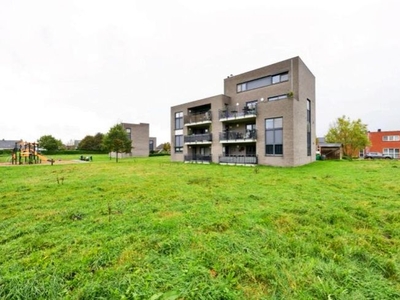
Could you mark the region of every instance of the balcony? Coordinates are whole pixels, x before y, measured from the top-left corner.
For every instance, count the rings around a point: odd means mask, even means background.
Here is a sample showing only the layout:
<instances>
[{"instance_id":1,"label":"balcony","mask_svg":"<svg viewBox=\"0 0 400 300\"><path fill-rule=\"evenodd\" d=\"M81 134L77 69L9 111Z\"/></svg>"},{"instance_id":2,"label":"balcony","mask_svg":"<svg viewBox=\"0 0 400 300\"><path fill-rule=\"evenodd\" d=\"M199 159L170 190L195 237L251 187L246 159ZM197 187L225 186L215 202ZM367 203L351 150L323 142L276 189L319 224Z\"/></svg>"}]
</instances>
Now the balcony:
<instances>
[{"instance_id":1,"label":"balcony","mask_svg":"<svg viewBox=\"0 0 400 300\"><path fill-rule=\"evenodd\" d=\"M210 163L212 160L212 156L210 155L184 155L184 162L199 163Z\"/></svg>"},{"instance_id":2,"label":"balcony","mask_svg":"<svg viewBox=\"0 0 400 300\"><path fill-rule=\"evenodd\" d=\"M223 109L219 110L219 120L221 121L225 121L243 119L252 119L257 117L257 106L252 107L248 107L246 106L240 109L236 106L231 106L233 107L227 107Z\"/></svg>"},{"instance_id":3,"label":"balcony","mask_svg":"<svg viewBox=\"0 0 400 300\"><path fill-rule=\"evenodd\" d=\"M208 112L194 113L189 113L189 114L184 116L184 125L187 126L192 126L198 124L210 124L212 121L212 112L210 111L206 111Z\"/></svg>"},{"instance_id":4,"label":"balcony","mask_svg":"<svg viewBox=\"0 0 400 300\"><path fill-rule=\"evenodd\" d=\"M204 134L196 134L188 135L184 136L184 143L188 145L197 144L211 144L212 142L212 134L210 133L206 133Z\"/></svg>"},{"instance_id":5,"label":"balcony","mask_svg":"<svg viewBox=\"0 0 400 300\"><path fill-rule=\"evenodd\" d=\"M255 155L220 155L219 158L219 163L222 164L249 165L254 165L258 164L258 157Z\"/></svg>"},{"instance_id":6,"label":"balcony","mask_svg":"<svg viewBox=\"0 0 400 300\"><path fill-rule=\"evenodd\" d=\"M249 142L256 142L257 138L257 131L258 130L255 129L251 130L236 131L220 132L219 135L219 141L222 143L228 143Z\"/></svg>"}]
</instances>

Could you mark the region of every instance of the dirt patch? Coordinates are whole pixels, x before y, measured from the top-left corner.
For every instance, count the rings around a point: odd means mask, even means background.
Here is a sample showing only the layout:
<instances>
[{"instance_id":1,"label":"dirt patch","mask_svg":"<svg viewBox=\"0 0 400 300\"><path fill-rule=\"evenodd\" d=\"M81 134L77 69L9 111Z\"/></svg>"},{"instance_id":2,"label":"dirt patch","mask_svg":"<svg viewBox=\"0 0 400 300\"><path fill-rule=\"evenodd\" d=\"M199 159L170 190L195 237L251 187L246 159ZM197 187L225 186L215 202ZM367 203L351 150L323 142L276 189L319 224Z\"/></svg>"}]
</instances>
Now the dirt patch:
<instances>
[{"instance_id":1,"label":"dirt patch","mask_svg":"<svg viewBox=\"0 0 400 300\"><path fill-rule=\"evenodd\" d=\"M55 160L53 164L55 165L66 164L73 164L84 163L88 163L87 161L75 160ZM11 162L0 162L0 167L3 166L28 166L31 164L25 164L25 163L20 165L16 164L11 164ZM35 165L51 165L51 163L46 161L46 162L39 163L37 164L32 164Z\"/></svg>"}]
</instances>

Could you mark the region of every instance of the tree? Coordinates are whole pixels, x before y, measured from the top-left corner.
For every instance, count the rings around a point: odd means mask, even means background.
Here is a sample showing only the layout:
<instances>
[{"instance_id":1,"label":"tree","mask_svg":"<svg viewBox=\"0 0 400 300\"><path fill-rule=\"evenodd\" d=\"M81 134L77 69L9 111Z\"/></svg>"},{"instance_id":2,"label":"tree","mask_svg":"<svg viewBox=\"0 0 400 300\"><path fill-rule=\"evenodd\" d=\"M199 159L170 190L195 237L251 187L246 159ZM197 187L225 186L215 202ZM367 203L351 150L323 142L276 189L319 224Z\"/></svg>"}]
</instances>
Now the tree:
<instances>
[{"instance_id":1,"label":"tree","mask_svg":"<svg viewBox=\"0 0 400 300\"><path fill-rule=\"evenodd\" d=\"M352 158L359 150L364 148L370 144L368 137L367 125L362 123L361 119L351 121L349 117L343 116L337 119L333 124L331 124L327 134L325 137L325 141L329 143L341 143L343 146L343 155Z\"/></svg>"},{"instance_id":2,"label":"tree","mask_svg":"<svg viewBox=\"0 0 400 300\"><path fill-rule=\"evenodd\" d=\"M97 133L94 137L94 149L92 150L98 151L102 151L103 149L103 142L104 134L102 133Z\"/></svg>"},{"instance_id":3,"label":"tree","mask_svg":"<svg viewBox=\"0 0 400 300\"><path fill-rule=\"evenodd\" d=\"M171 149L171 146L169 142L167 142L163 144L163 151L168 152L169 153Z\"/></svg>"},{"instance_id":4,"label":"tree","mask_svg":"<svg viewBox=\"0 0 400 300\"><path fill-rule=\"evenodd\" d=\"M44 148L49 151L53 151L57 150L61 148L63 144L62 144L61 140L58 140L53 137L54 136L48 135L44 135L38 139L39 146L42 148Z\"/></svg>"},{"instance_id":5,"label":"tree","mask_svg":"<svg viewBox=\"0 0 400 300\"><path fill-rule=\"evenodd\" d=\"M103 145L105 149L111 152L116 152L116 162L118 162L118 153L130 153L132 148L131 141L128 137L122 125L118 124L110 128L109 132L104 136L103 141Z\"/></svg>"},{"instance_id":6,"label":"tree","mask_svg":"<svg viewBox=\"0 0 400 300\"><path fill-rule=\"evenodd\" d=\"M78 146L78 149L83 150L97 151L101 151L103 148L103 144L102 146L104 134L100 133L98 133L94 136L88 135L82 140L81 141Z\"/></svg>"},{"instance_id":7,"label":"tree","mask_svg":"<svg viewBox=\"0 0 400 300\"><path fill-rule=\"evenodd\" d=\"M92 150L94 146L94 137L90 135L86 135L79 143L78 148L80 150Z\"/></svg>"}]
</instances>

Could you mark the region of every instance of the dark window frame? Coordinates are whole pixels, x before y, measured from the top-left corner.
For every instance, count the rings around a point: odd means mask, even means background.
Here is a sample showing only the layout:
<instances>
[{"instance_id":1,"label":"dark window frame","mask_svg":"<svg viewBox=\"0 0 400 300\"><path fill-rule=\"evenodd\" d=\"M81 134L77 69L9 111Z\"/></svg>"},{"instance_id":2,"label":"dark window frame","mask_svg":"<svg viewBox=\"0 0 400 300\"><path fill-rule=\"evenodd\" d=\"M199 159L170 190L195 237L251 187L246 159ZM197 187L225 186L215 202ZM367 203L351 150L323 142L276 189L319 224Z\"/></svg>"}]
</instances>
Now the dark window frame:
<instances>
[{"instance_id":1,"label":"dark window frame","mask_svg":"<svg viewBox=\"0 0 400 300\"><path fill-rule=\"evenodd\" d=\"M283 156L283 121L283 117L278 117L274 118L269 118L265 119L265 155L268 156ZM270 120L273 122L273 127L268 129L267 125L267 121L271 121ZM281 122L281 127L274 127L276 126L275 122L279 120L280 118ZM273 141L269 141L268 134L269 133L271 133L272 131L273 138L272 136ZM279 141L279 137L282 142L282 143L276 143L277 138ZM280 134L280 136L276 135Z\"/></svg>"},{"instance_id":2,"label":"dark window frame","mask_svg":"<svg viewBox=\"0 0 400 300\"><path fill-rule=\"evenodd\" d=\"M279 83L289 81L289 71L285 71L287 72L283 72L267 76L265 76L251 80L237 84L236 88L237 86L236 92L239 93L264 87L272 85L279 84ZM247 85L252 84L256 85L255 87L249 88ZM273 78L277 78L276 82L273 81ZM265 81L267 82L265 84L260 82ZM259 82L259 84L256 83Z\"/></svg>"},{"instance_id":3,"label":"dark window frame","mask_svg":"<svg viewBox=\"0 0 400 300\"><path fill-rule=\"evenodd\" d=\"M286 94L280 94L282 95L271 96L273 97L268 97L268 101L276 101L286 99L288 98L288 95Z\"/></svg>"},{"instance_id":4,"label":"dark window frame","mask_svg":"<svg viewBox=\"0 0 400 300\"><path fill-rule=\"evenodd\" d=\"M176 112L175 115L175 130L183 129L183 112Z\"/></svg>"},{"instance_id":5,"label":"dark window frame","mask_svg":"<svg viewBox=\"0 0 400 300\"><path fill-rule=\"evenodd\" d=\"M175 153L182 153L183 151L183 143L184 145L183 139L184 141L183 135L175 135L175 139L174 148Z\"/></svg>"}]
</instances>

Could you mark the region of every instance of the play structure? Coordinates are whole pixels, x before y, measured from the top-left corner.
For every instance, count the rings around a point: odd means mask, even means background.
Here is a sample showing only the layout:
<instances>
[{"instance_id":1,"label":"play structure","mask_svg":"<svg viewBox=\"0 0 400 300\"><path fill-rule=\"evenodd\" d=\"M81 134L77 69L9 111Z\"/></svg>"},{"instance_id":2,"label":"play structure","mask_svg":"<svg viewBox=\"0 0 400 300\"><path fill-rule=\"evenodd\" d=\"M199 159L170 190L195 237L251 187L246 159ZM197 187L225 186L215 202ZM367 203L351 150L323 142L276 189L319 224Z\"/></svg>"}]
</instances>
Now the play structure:
<instances>
[{"instance_id":1,"label":"play structure","mask_svg":"<svg viewBox=\"0 0 400 300\"><path fill-rule=\"evenodd\" d=\"M12 164L37 164L43 162L41 161L46 161L50 162L53 166L54 161L53 159L49 159L40 153L39 149L39 145L38 143L18 142L19 143L15 143L15 146L12 153L12 157L11 160Z\"/></svg>"}]
</instances>

